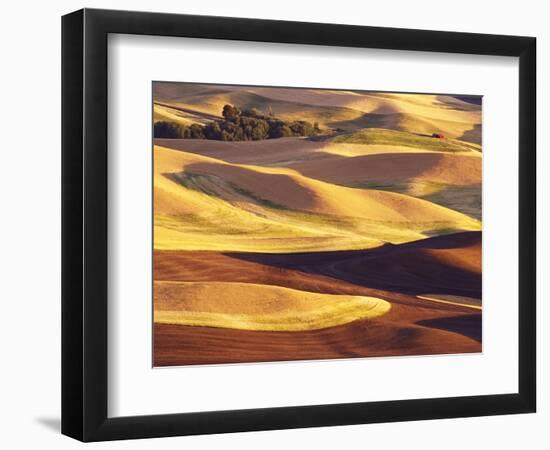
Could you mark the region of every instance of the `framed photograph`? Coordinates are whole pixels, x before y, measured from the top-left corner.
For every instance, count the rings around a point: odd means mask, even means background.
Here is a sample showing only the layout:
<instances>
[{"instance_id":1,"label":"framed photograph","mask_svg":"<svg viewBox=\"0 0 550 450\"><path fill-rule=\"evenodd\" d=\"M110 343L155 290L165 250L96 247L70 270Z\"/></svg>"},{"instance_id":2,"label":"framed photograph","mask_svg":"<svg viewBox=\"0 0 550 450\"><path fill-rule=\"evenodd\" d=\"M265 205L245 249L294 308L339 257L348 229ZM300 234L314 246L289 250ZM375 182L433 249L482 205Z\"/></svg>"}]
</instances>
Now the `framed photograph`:
<instances>
[{"instance_id":1,"label":"framed photograph","mask_svg":"<svg viewBox=\"0 0 550 450\"><path fill-rule=\"evenodd\" d=\"M62 17L63 168L62 433L83 441L94 441L536 412L535 238L536 38L246 19L84 9Z\"/></svg>"}]
</instances>

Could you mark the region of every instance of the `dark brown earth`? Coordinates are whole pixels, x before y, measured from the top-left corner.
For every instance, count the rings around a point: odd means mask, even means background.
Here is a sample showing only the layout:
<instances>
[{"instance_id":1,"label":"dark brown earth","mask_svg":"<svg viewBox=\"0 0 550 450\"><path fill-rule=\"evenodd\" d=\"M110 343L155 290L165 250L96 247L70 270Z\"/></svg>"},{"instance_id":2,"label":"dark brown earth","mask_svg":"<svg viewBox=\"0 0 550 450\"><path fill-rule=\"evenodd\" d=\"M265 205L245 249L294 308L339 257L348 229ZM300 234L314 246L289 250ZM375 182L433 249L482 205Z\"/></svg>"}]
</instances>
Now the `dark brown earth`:
<instances>
[{"instance_id":1,"label":"dark brown earth","mask_svg":"<svg viewBox=\"0 0 550 450\"><path fill-rule=\"evenodd\" d=\"M319 330L299 332L271 332L156 324L154 328L154 365L159 366L288 360L461 353L481 352L481 313L465 307L419 300L417 294L443 294L481 298L481 232L467 232L436 237L401 245L388 245L374 250L326 252L298 254L272 254L154 251L154 280L191 281L230 281L277 285L313 292L375 296L391 302L392 308L388 314L375 319L358 321L345 325Z\"/></svg>"}]
</instances>

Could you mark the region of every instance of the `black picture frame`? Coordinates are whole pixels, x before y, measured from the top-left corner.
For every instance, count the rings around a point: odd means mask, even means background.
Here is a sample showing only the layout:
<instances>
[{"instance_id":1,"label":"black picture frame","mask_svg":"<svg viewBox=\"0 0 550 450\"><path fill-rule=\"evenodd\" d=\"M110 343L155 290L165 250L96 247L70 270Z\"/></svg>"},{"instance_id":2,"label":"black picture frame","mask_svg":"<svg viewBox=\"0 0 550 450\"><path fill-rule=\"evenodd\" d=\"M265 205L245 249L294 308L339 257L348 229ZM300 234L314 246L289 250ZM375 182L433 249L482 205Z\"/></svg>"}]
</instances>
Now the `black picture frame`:
<instances>
[{"instance_id":1,"label":"black picture frame","mask_svg":"<svg viewBox=\"0 0 550 450\"><path fill-rule=\"evenodd\" d=\"M535 412L536 404L536 99L536 38L479 34L232 18L84 9L62 17L62 433L83 441L93 441L308 427L404 421ZM351 47L510 56L519 57L519 292L519 381L518 392L493 395L287 407L109 418L107 414L108 387L107 328L107 197L107 36L112 33Z\"/></svg>"}]
</instances>

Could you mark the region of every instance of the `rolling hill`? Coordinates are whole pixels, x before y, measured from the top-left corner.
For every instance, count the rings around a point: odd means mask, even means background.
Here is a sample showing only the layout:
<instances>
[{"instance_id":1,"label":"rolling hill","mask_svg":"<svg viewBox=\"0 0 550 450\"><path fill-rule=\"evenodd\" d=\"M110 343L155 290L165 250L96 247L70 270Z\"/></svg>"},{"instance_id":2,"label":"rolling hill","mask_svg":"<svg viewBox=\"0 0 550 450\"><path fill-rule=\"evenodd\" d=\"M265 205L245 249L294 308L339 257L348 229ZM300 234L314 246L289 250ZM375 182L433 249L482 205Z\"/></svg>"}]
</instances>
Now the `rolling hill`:
<instances>
[{"instance_id":1,"label":"rolling hill","mask_svg":"<svg viewBox=\"0 0 550 450\"><path fill-rule=\"evenodd\" d=\"M155 315L155 324L171 324L264 331L303 331L320 329L345 324L356 320L377 318L392 309L390 303L375 297L321 294L270 285L232 282L183 282L157 281L154 286L156 302Z\"/></svg>"},{"instance_id":2,"label":"rolling hill","mask_svg":"<svg viewBox=\"0 0 550 450\"><path fill-rule=\"evenodd\" d=\"M287 168L231 164L217 159L155 146L155 248L172 249L197 249L202 247L218 250L267 251L348 248L369 248L385 242L405 242L443 231L479 229L479 222L453 210L410 196L373 189L357 189L336 185L305 176L295 170Z\"/></svg>"},{"instance_id":3,"label":"rolling hill","mask_svg":"<svg viewBox=\"0 0 550 450\"><path fill-rule=\"evenodd\" d=\"M339 90L153 82L153 122L168 121L184 126L212 124L193 133L153 133L157 136L192 136L197 139L153 139L154 218L153 285L154 327L153 360L155 366L383 356L422 355L481 352L482 333L482 198L482 118L480 97ZM238 108L228 108L222 121L222 108L228 104ZM157 129L179 128L166 123ZM243 114L237 110L257 109Z\"/></svg>"},{"instance_id":4,"label":"rolling hill","mask_svg":"<svg viewBox=\"0 0 550 450\"><path fill-rule=\"evenodd\" d=\"M328 129L340 129L352 131L368 127L382 128L429 134L436 132L442 132L453 138L460 138L465 141L481 144L481 112L478 106L452 96L387 93L309 89L276 88L188 84L182 91L180 83L154 83L153 90L155 101L183 108L197 115L206 114L220 117L224 104L231 104L243 109L255 108L267 114L271 113L285 120L305 120L319 123L321 127Z\"/></svg>"}]
</instances>

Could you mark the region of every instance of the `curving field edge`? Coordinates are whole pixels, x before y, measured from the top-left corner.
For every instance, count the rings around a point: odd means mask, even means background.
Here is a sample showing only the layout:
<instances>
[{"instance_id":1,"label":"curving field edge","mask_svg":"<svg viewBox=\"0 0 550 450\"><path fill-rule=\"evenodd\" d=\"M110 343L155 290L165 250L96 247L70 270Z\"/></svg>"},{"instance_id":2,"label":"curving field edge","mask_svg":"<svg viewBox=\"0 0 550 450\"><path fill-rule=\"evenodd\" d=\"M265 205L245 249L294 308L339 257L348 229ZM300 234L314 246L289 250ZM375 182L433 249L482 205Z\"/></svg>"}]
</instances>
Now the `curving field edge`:
<instances>
[{"instance_id":1,"label":"curving field edge","mask_svg":"<svg viewBox=\"0 0 550 450\"><path fill-rule=\"evenodd\" d=\"M155 282L155 300L154 323L164 324L224 328L255 331L305 331L322 329L345 324L362 319L370 319L381 316L390 311L391 303L375 297L343 295L322 294L275 286L246 283L220 282L166 282Z\"/></svg>"}]
</instances>

